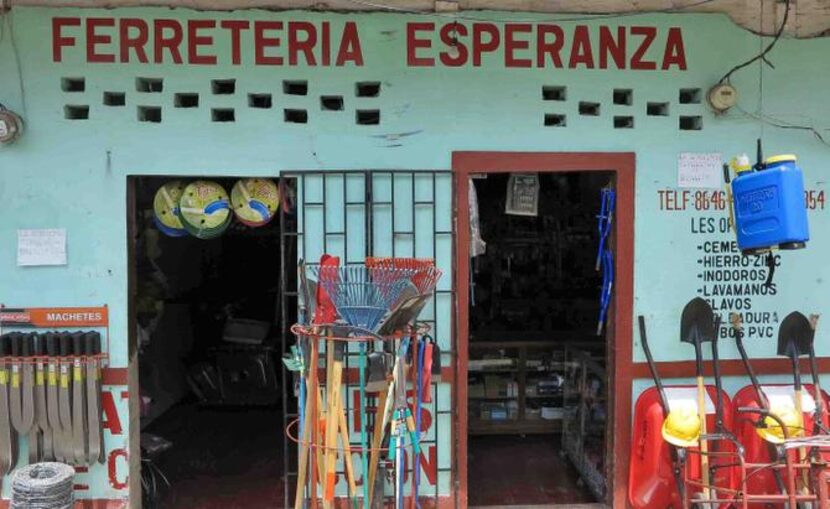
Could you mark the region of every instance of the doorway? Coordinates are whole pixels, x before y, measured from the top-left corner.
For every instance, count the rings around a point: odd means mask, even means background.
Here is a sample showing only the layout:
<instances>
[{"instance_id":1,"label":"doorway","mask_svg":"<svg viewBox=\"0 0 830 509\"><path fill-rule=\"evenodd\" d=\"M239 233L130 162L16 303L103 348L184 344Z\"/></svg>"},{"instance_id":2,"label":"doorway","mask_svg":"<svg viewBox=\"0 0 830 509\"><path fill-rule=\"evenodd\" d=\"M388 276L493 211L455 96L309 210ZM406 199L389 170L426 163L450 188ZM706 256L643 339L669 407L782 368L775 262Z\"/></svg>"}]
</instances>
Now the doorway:
<instances>
[{"instance_id":1,"label":"doorway","mask_svg":"<svg viewBox=\"0 0 830 509\"><path fill-rule=\"evenodd\" d=\"M295 216L285 200L292 192L288 184L279 187L280 203L265 224L244 223L235 217L221 234L212 233L201 239L190 234L172 235L155 221L154 200L161 187L179 180L185 185L198 177L131 177L128 182L131 196L131 254L130 325L137 337L141 427L141 474L143 507L185 508L196 507L278 507L283 505L284 447L283 439L284 381L280 364L282 321L293 322L293 308L282 304L284 277L296 271L283 269L283 258L293 260L297 245L289 233L297 230ZM229 194L241 177L206 178Z\"/></svg>"},{"instance_id":2,"label":"doorway","mask_svg":"<svg viewBox=\"0 0 830 509\"><path fill-rule=\"evenodd\" d=\"M631 335L620 325L631 323L630 271L633 222L633 154L457 153L453 156L457 188L458 239L456 280L458 291L459 371L457 396L459 445L459 506L530 505L560 505L569 507L590 502L611 504L624 495L624 481L628 460L624 439L630 428L630 373L621 377L624 365L630 365ZM605 241L615 275L603 325L598 328L604 279L602 270L596 270L602 197L610 190L621 205ZM517 203L526 209L515 211Z\"/></svg>"}]
</instances>

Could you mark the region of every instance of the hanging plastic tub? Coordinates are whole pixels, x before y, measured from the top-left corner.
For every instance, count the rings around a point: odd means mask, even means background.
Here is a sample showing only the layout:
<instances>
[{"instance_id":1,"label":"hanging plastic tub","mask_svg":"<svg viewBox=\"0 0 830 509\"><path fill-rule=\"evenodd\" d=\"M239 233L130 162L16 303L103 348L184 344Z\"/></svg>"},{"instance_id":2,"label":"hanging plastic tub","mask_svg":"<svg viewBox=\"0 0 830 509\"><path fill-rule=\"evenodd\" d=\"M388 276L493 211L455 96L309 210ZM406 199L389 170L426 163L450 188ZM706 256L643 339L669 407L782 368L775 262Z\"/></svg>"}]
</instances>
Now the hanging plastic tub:
<instances>
[{"instance_id":1,"label":"hanging plastic tub","mask_svg":"<svg viewBox=\"0 0 830 509\"><path fill-rule=\"evenodd\" d=\"M629 474L628 495L631 506L636 509L665 509L669 507L682 508L682 501L678 492L675 478L670 445L663 438L661 432L664 419L664 414L657 388L651 387L642 393L635 403ZM736 489L740 483L738 470L729 456L714 457L710 457L710 467L715 467L713 483L717 487ZM681 478L701 479L700 455L691 453L698 448L690 448L687 456L686 471L681 473ZM732 402L726 393L722 391L724 414L724 426L727 431L731 429L733 410ZM696 386L665 386L670 405L677 389L691 393L696 390ZM715 429L716 417L713 411L707 413L707 429L711 434ZM715 386L705 386L713 409L717 394ZM722 452L734 452L734 447L718 442ZM688 485L686 489L691 499L697 490ZM712 451L712 442L708 447Z\"/></svg>"}]
</instances>

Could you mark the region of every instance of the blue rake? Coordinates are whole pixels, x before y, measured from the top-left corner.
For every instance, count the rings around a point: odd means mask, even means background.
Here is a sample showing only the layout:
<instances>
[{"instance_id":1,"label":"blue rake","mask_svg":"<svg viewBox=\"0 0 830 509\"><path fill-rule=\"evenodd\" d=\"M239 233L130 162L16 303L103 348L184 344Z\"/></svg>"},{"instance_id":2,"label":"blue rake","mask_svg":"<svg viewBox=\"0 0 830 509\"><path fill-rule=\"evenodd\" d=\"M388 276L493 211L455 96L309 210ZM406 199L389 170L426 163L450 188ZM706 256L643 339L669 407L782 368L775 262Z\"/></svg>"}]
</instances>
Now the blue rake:
<instances>
[{"instance_id":1,"label":"blue rake","mask_svg":"<svg viewBox=\"0 0 830 509\"><path fill-rule=\"evenodd\" d=\"M362 266L353 266L340 268L328 267L316 268L318 279L334 304L340 317L350 326L376 332L382 323L384 317L398 300L401 294L408 284L412 274L411 270L391 268L369 268Z\"/></svg>"}]
</instances>

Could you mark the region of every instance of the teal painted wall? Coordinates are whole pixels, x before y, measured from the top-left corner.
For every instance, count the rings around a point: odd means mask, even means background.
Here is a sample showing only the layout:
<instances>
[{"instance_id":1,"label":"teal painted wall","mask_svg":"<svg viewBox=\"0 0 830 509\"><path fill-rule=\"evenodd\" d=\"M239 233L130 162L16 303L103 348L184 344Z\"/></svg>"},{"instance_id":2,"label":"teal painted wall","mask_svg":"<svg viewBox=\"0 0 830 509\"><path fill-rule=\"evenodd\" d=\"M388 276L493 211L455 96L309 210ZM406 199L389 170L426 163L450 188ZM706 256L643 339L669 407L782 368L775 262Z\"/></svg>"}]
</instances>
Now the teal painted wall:
<instances>
[{"instance_id":1,"label":"teal painted wall","mask_svg":"<svg viewBox=\"0 0 830 509\"><path fill-rule=\"evenodd\" d=\"M164 9L83 10L16 9L6 16L0 43L0 101L26 118L26 135L14 145L0 148L0 302L18 306L110 305L113 336L112 367L126 367L127 308L126 175L274 175L293 170L378 169L449 170L453 150L572 151L634 151L637 159L635 218L635 313L647 315L655 358L665 361L690 359L691 348L676 342L679 310L700 288L698 247L704 241L730 238L728 233L692 234L691 221L701 217L724 218L725 211L661 211L658 190L676 190L676 160L679 152L752 153L755 138L763 135L767 153L797 153L810 190L824 191L828 148L807 131L776 129L738 110L717 118L702 104L678 104L679 88L701 88L704 92L730 67L756 53L766 41L742 30L721 15L645 15L586 22L595 37L598 26L658 26L660 36L648 56L660 55L667 27L682 27L688 70L506 69L500 52L484 56L481 68L407 68L405 30L407 21L447 21L406 15L244 11L222 14ZM87 64L80 46L64 49L63 63L52 62L50 19L56 16L329 21L337 33L348 19L357 22L365 64L361 67L253 66L250 33L243 38L243 65L233 66L226 57L216 66L136 64ZM826 58L830 40L782 40L770 56L777 68L763 70L763 90L759 86L759 65L751 66L734 77L743 111L756 112L762 103L764 115L825 130L830 106L824 97L830 73ZM804 252L786 253L776 278L777 295L752 297L751 312L827 311L827 211L810 211L812 242ZM16 230L20 228L67 228L69 266L49 268L16 268ZM85 496L96 498L124 497L127 493L108 482L105 467L85 474L93 488ZM773 357L774 339L751 337L746 340L753 357ZM383 85L378 98L355 98L354 88L357 81L379 81ZM163 93L138 93L134 84L137 77L164 78ZM274 108L267 111L247 107L247 93L273 93ZM201 105L194 109L173 108L173 93L199 92ZM308 97L284 96L282 80L309 80ZM162 123L137 122L136 106L162 106ZM381 109L380 125L354 125L357 108ZM210 79L236 78L235 95L211 95ZM319 95L344 95L344 112L320 111ZM288 124L283 121L283 108L308 108L308 124ZM541 88L546 85L567 86L567 101L542 101ZM64 105L89 105L89 120L76 121L64 119ZM235 107L235 123L210 122L211 107ZM85 93L61 92L61 77L85 77ZM439 340L448 343L449 302L439 305ZM126 92L126 107L112 107L101 104L103 91ZM679 115L701 115L702 131L678 130ZM613 88L633 89L633 105L612 105ZM669 102L669 116L646 116L646 102ZM544 113L567 114L567 127L544 127ZM580 100L601 103L600 116L578 115ZM613 129L614 115L633 116L634 129ZM217 31L214 46L226 55L230 42L226 32ZM126 446L126 434L107 437L109 450ZM830 355L826 334L820 333L817 349L822 356ZM443 202L449 205L452 189L447 181L438 188ZM512 17L504 13L476 13L476 17L501 20ZM513 19L544 21L550 16L518 14ZM737 356L727 341L721 348L723 357ZM305 233L320 229L320 220L304 226ZM644 360L635 336L634 361ZM561 22L569 41L574 22ZM442 492L449 492L449 478L443 473ZM736 378L727 383L733 390L745 382ZM72 27L64 32L80 38L82 31ZM126 404L117 398L125 426ZM442 221L450 220L446 207L438 212ZM419 229L429 225L424 217L415 219ZM440 400L449 403L446 387ZM646 383L636 383L635 396ZM449 267L448 252L440 260Z\"/></svg>"}]
</instances>

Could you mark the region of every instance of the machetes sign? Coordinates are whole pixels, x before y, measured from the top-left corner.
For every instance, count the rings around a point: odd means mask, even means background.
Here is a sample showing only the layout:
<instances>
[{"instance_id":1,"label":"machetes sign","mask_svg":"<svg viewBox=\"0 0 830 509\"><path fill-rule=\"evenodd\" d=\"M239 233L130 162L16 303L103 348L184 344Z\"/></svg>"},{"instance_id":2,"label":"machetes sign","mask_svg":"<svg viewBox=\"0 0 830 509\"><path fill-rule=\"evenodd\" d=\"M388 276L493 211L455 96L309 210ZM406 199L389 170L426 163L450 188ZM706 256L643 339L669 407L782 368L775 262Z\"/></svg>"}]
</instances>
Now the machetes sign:
<instances>
[{"instance_id":1,"label":"machetes sign","mask_svg":"<svg viewBox=\"0 0 830 509\"><path fill-rule=\"evenodd\" d=\"M327 67L364 66L365 61L360 29L356 21L334 22L329 21L216 19L146 19L130 17L54 17L51 24L52 60L61 63L66 57L79 58L88 63L289 66ZM405 52L399 56L407 67L474 67L500 65L506 68L599 69L648 71L653 70L687 70L687 62L682 30L677 27L588 25L584 24L461 22L452 21L447 23L407 22L400 32L405 34Z\"/></svg>"}]
</instances>

